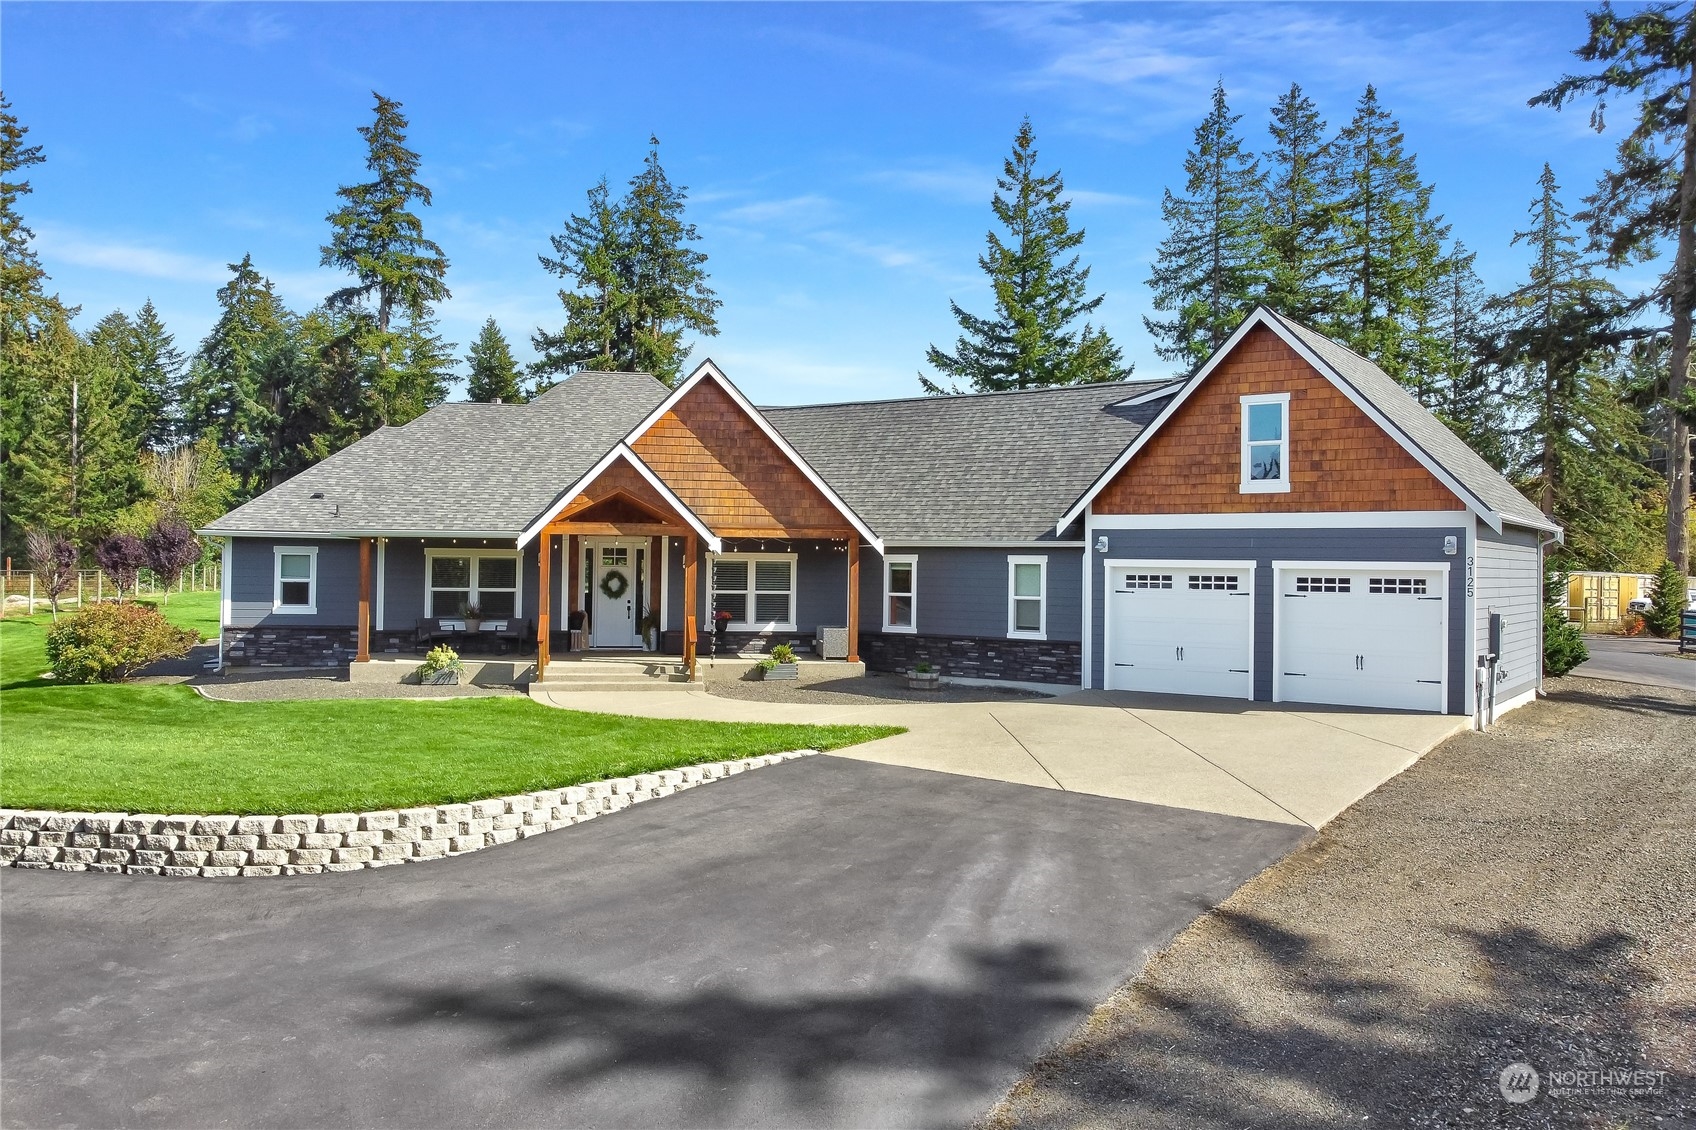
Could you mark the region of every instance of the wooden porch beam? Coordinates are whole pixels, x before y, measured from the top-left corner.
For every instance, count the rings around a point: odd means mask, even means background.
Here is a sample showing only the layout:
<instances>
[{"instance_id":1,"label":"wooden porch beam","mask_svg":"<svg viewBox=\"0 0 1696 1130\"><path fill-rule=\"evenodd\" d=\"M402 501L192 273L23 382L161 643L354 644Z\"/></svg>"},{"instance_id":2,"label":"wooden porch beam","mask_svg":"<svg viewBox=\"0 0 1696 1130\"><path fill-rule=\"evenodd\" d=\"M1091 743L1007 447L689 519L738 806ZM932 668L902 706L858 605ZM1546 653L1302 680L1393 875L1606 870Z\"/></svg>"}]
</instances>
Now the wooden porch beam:
<instances>
[{"instance_id":1,"label":"wooden porch beam","mask_svg":"<svg viewBox=\"0 0 1696 1130\"><path fill-rule=\"evenodd\" d=\"M593 536L680 536L691 531L686 527L657 523L564 522L551 524L543 532L564 536L569 534Z\"/></svg>"},{"instance_id":2,"label":"wooden porch beam","mask_svg":"<svg viewBox=\"0 0 1696 1130\"><path fill-rule=\"evenodd\" d=\"M860 610L860 546L858 533L849 536L847 543L848 562L847 625L847 662L858 663L860 659L858 650Z\"/></svg>"},{"instance_id":3,"label":"wooden porch beam","mask_svg":"<svg viewBox=\"0 0 1696 1130\"><path fill-rule=\"evenodd\" d=\"M373 538L359 538L359 584L357 640L355 662L365 663L370 661L369 647L371 623L372 571L371 565L372 547Z\"/></svg>"}]
</instances>

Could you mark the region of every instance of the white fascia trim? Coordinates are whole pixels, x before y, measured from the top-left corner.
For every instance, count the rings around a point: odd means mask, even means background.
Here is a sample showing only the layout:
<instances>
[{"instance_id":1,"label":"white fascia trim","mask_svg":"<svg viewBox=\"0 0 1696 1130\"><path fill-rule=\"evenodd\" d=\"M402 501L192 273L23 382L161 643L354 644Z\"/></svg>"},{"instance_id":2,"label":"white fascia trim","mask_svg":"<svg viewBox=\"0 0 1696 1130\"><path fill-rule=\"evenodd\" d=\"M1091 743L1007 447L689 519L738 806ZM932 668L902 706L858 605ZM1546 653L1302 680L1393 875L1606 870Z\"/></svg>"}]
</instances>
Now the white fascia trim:
<instances>
[{"instance_id":1,"label":"white fascia trim","mask_svg":"<svg viewBox=\"0 0 1696 1130\"><path fill-rule=\"evenodd\" d=\"M535 537L586 487L602 474L619 458L623 458L662 496L703 540L711 552L719 552L721 541L645 464L625 442L620 442L611 449L590 469L569 486L550 507L518 536L517 545L522 547Z\"/></svg>"},{"instance_id":2,"label":"white fascia trim","mask_svg":"<svg viewBox=\"0 0 1696 1130\"><path fill-rule=\"evenodd\" d=\"M1105 559L1103 565L1108 568L1123 567L1165 571L1175 569L1206 569L1217 568L1233 570L1246 570L1252 573L1259 563L1252 560L1135 558L1131 559Z\"/></svg>"},{"instance_id":3,"label":"white fascia trim","mask_svg":"<svg viewBox=\"0 0 1696 1130\"><path fill-rule=\"evenodd\" d=\"M709 359L704 361L682 382L640 423L624 438L623 445L629 446L653 426L699 383L710 377L750 417L761 430L826 498L865 540L881 554L884 543L829 485Z\"/></svg>"},{"instance_id":4,"label":"white fascia trim","mask_svg":"<svg viewBox=\"0 0 1696 1130\"><path fill-rule=\"evenodd\" d=\"M1496 531L1500 532L1502 519L1429 456L1403 432L1375 409L1343 378L1264 308L1260 307L1253 312L1209 359L1160 414L1092 484L1056 525L1056 533L1062 532L1181 407L1210 374L1236 347L1249 331L1258 326L1269 328L1390 436Z\"/></svg>"},{"instance_id":5,"label":"white fascia trim","mask_svg":"<svg viewBox=\"0 0 1696 1130\"><path fill-rule=\"evenodd\" d=\"M1086 558L1081 573L1082 588L1081 649L1081 668L1080 685L1082 690L1092 689L1093 676L1092 669L1094 628L1093 623L1094 585L1094 571L1089 566L1087 557L1092 551L1089 547L1093 545L1094 533L1093 516L1087 510L1084 515L1085 552Z\"/></svg>"},{"instance_id":6,"label":"white fascia trim","mask_svg":"<svg viewBox=\"0 0 1696 1130\"><path fill-rule=\"evenodd\" d=\"M1186 382L1186 378L1174 378L1173 380L1152 390L1124 400L1114 403L1112 407L1136 406L1156 401L1175 394Z\"/></svg>"},{"instance_id":7,"label":"white fascia trim","mask_svg":"<svg viewBox=\"0 0 1696 1130\"><path fill-rule=\"evenodd\" d=\"M1089 514L1090 526L1093 530L1281 528L1467 528L1472 524L1472 513L1465 510L1444 511L1241 513L1165 515L1125 515Z\"/></svg>"}]
</instances>

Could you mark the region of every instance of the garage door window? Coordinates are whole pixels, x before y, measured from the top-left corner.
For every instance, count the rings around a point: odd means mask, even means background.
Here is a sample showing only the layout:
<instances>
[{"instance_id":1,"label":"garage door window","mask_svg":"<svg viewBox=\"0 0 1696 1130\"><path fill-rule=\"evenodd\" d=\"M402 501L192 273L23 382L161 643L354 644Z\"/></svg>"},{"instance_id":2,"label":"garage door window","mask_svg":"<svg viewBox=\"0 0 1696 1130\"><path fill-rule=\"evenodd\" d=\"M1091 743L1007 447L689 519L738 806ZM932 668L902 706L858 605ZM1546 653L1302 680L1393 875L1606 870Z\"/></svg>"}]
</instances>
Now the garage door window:
<instances>
[{"instance_id":1,"label":"garage door window","mask_svg":"<svg viewBox=\"0 0 1696 1130\"><path fill-rule=\"evenodd\" d=\"M1245 493L1286 492L1290 489L1288 477L1289 419L1289 395L1283 393L1242 397L1241 491Z\"/></svg>"},{"instance_id":2,"label":"garage door window","mask_svg":"<svg viewBox=\"0 0 1696 1130\"><path fill-rule=\"evenodd\" d=\"M1351 589L1351 577L1311 576L1297 576L1294 589L1298 593L1349 593Z\"/></svg>"},{"instance_id":3,"label":"garage door window","mask_svg":"<svg viewBox=\"0 0 1696 1130\"><path fill-rule=\"evenodd\" d=\"M1128 590L1139 589L1171 589L1173 585L1173 574L1139 574L1134 573L1125 575L1124 588Z\"/></svg>"},{"instance_id":4,"label":"garage door window","mask_svg":"<svg viewBox=\"0 0 1696 1130\"><path fill-rule=\"evenodd\" d=\"M1239 578L1235 575L1191 574L1188 581L1189 588L1193 590L1210 591L1237 591L1239 586Z\"/></svg>"},{"instance_id":5,"label":"garage door window","mask_svg":"<svg viewBox=\"0 0 1696 1130\"><path fill-rule=\"evenodd\" d=\"M1397 595L1410 595L1423 596L1427 594L1427 582L1425 578L1394 577L1370 577L1369 582L1369 594Z\"/></svg>"}]
</instances>

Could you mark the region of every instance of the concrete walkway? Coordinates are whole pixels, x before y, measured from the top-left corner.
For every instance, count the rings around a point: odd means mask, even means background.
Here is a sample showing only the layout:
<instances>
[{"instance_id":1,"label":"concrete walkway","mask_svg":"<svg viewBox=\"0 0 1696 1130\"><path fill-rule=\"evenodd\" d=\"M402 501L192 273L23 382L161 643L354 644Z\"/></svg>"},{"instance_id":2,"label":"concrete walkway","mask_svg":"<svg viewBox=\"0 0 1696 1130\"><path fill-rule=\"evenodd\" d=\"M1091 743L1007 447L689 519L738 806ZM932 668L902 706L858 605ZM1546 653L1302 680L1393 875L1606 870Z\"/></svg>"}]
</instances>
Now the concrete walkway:
<instances>
[{"instance_id":1,"label":"concrete walkway","mask_svg":"<svg viewBox=\"0 0 1696 1130\"><path fill-rule=\"evenodd\" d=\"M533 698L557 708L627 715L724 721L881 724L907 727L906 734L838 751L847 758L1261 820L1320 827L1449 736L1468 727L1467 718L1099 691L999 702L808 705L727 699L702 691L663 693L534 692Z\"/></svg>"}]
</instances>

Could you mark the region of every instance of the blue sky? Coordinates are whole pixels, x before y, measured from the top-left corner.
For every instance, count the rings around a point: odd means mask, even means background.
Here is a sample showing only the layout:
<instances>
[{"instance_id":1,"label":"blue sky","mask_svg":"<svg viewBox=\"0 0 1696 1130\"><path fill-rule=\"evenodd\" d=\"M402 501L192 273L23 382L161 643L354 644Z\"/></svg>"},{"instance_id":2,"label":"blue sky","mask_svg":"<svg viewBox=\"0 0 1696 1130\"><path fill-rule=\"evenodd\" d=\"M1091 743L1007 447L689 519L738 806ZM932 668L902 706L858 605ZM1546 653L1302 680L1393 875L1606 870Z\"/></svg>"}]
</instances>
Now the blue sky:
<instances>
[{"instance_id":1,"label":"blue sky","mask_svg":"<svg viewBox=\"0 0 1696 1130\"><path fill-rule=\"evenodd\" d=\"M759 403L787 403L913 395L927 344L953 345L949 299L987 313L988 289L978 268L994 181L1022 115L1032 117L1044 167L1063 169L1106 324L1143 377L1165 374L1142 325L1163 186L1180 184L1182 158L1215 79L1222 78L1251 143L1264 148L1267 106L1296 80L1337 127L1369 81L1399 119L1455 235L1477 251L1485 282L1503 288L1519 277L1523 255L1509 244L1548 159L1575 209L1609 159L1615 140L1589 131L1586 108L1528 110L1525 100L1568 69L1586 28L1581 4L1018 5L88 4L7 2L0 48L6 94L48 156L23 204L54 286L91 321L151 297L182 345L192 347L210 326L226 264L249 252L293 307L308 309L338 284L316 261L337 185L363 178L361 139L375 89L403 101L435 200L425 223L452 261L442 327L462 355L484 318L494 315L524 358L536 325L558 326L557 283L535 259L600 175L620 183L637 170L653 132L673 182L686 185L722 306L719 337L697 342L693 359L711 356Z\"/></svg>"}]
</instances>

